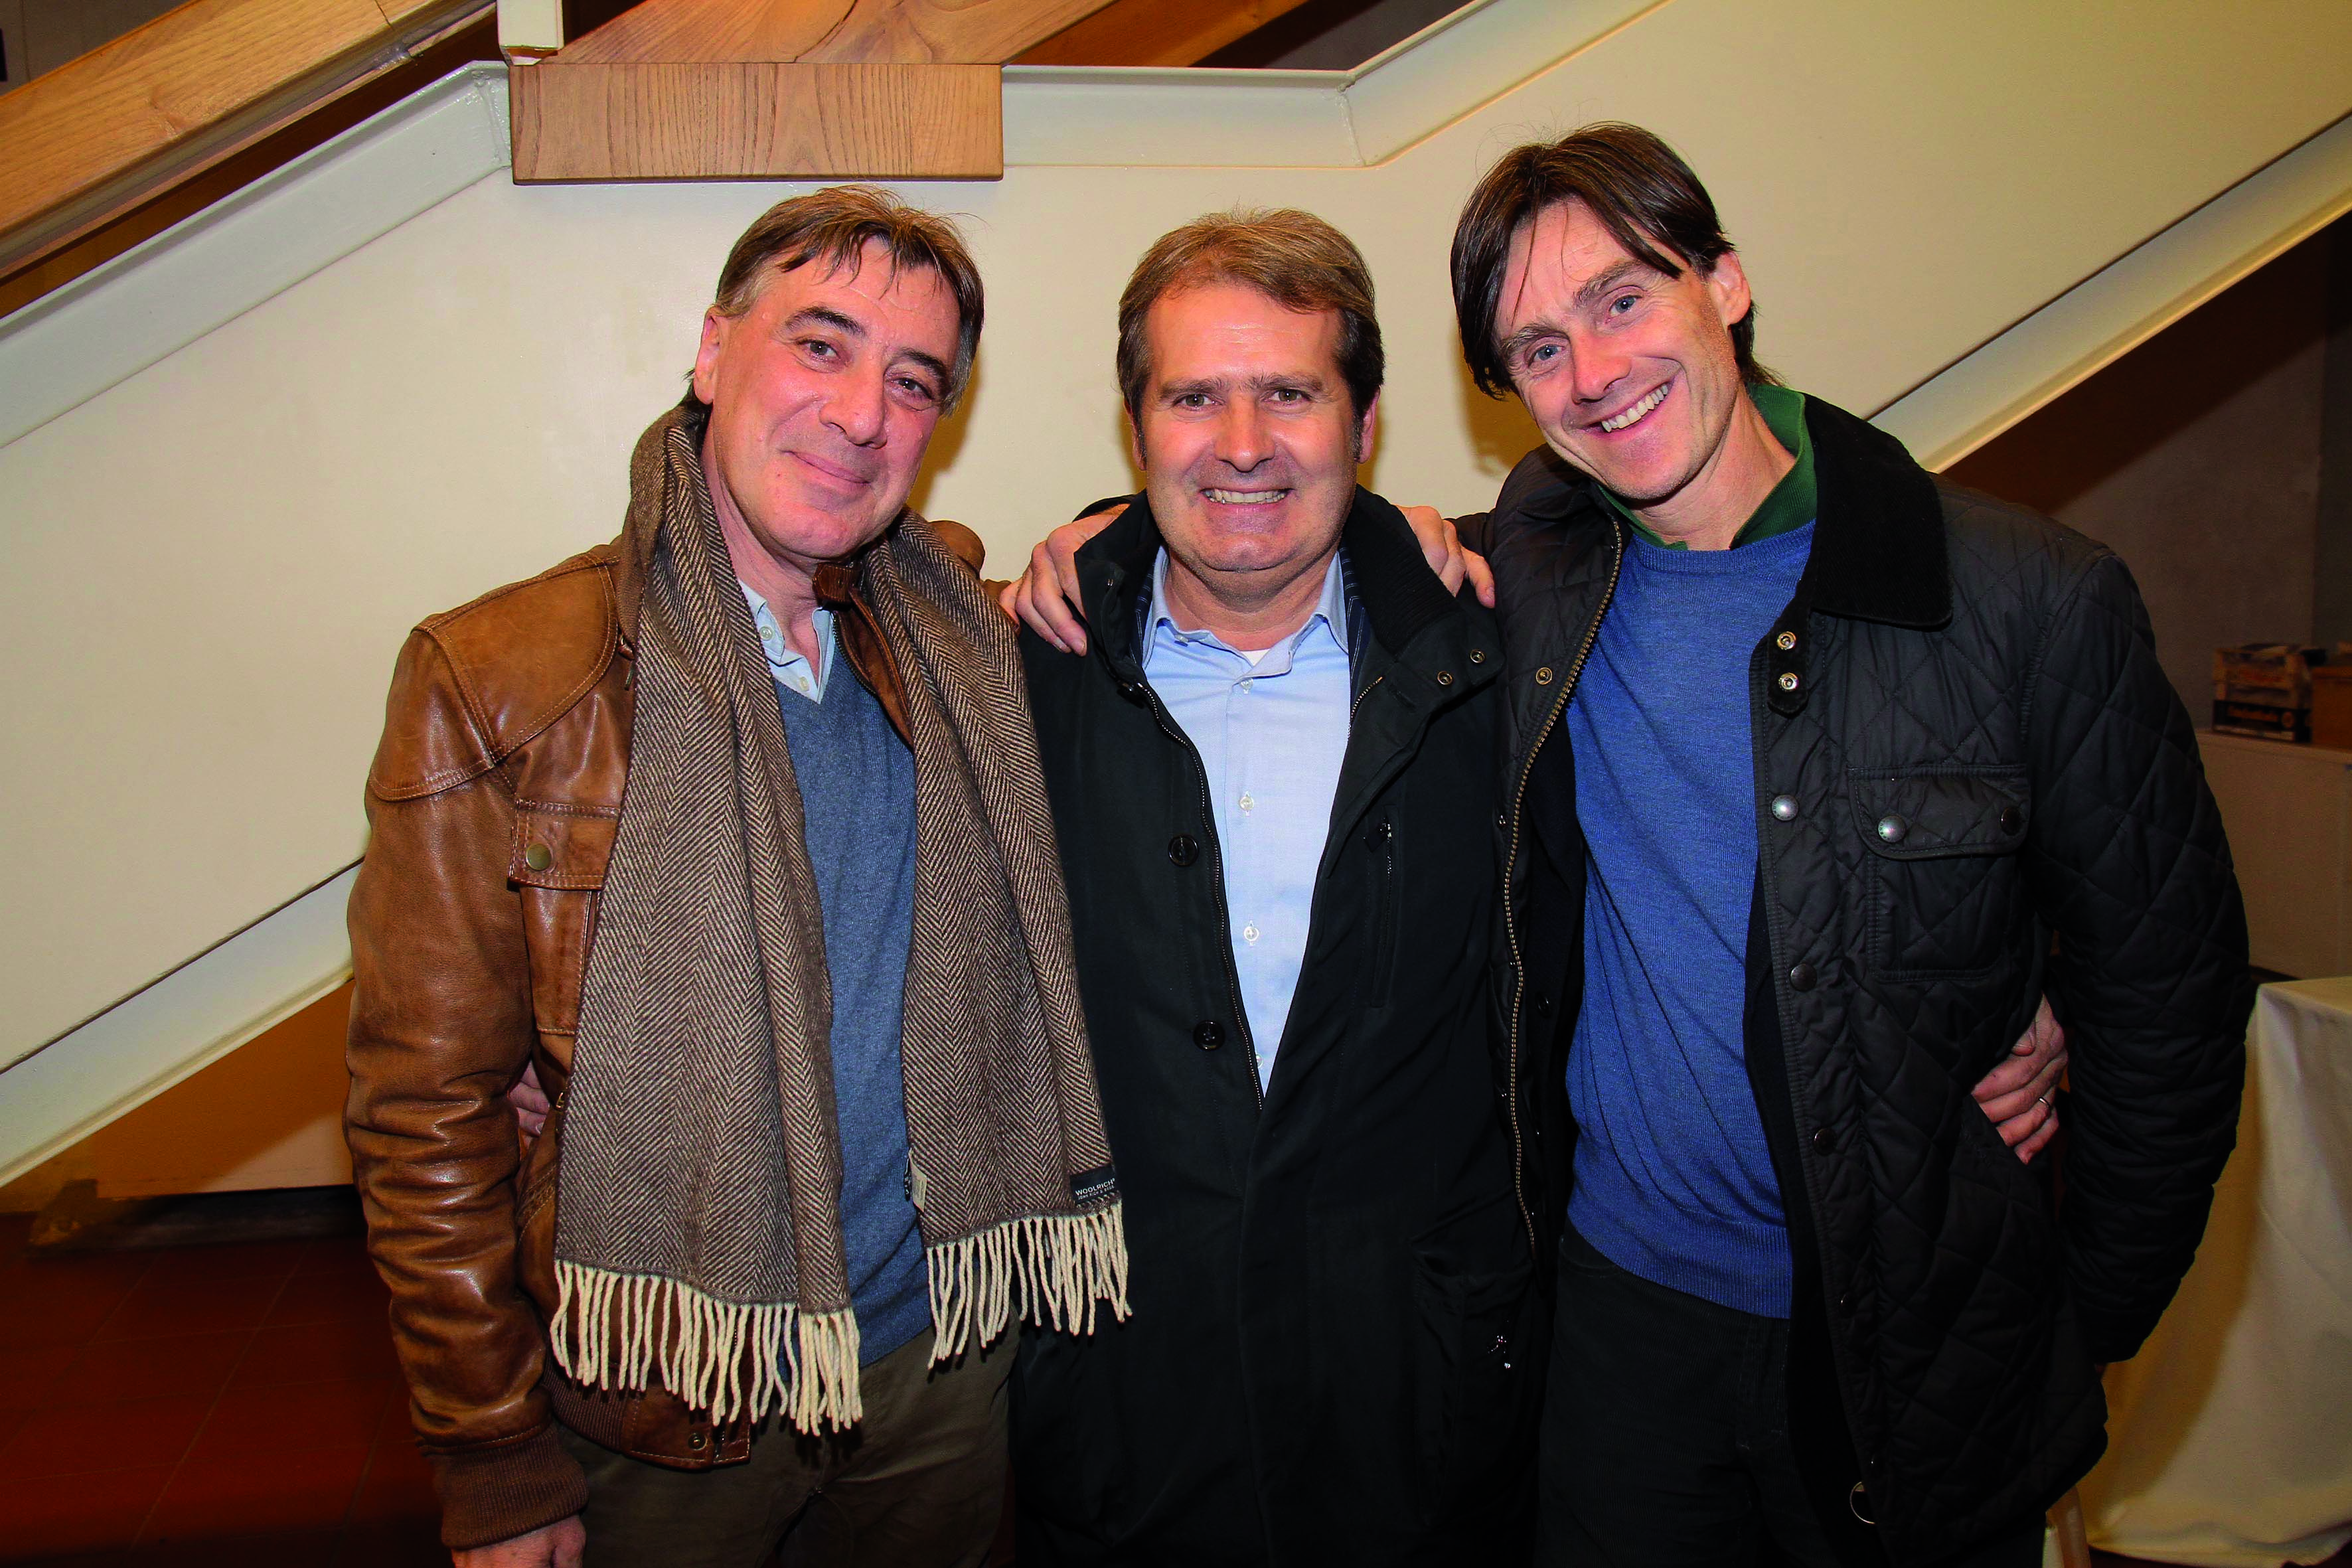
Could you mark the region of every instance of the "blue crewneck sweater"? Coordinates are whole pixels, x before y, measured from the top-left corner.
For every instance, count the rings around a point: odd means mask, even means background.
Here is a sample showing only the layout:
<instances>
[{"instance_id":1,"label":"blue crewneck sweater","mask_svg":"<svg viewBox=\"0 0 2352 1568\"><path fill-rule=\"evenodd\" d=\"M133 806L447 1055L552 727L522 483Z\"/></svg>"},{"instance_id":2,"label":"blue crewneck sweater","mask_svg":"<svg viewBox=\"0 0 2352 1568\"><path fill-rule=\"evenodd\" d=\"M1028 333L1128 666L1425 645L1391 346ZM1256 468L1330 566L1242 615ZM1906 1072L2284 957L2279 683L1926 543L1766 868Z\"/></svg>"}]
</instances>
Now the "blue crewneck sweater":
<instances>
[{"instance_id":1,"label":"blue crewneck sweater","mask_svg":"<svg viewBox=\"0 0 2352 1568\"><path fill-rule=\"evenodd\" d=\"M1748 679L1752 652L1791 599L1811 552L1810 524L1728 551L1685 552L1633 538L1612 601L1565 716L1576 758L1577 812L1589 845L1584 994L1568 1063L1568 1093L1579 1129L1570 1220L1596 1248L1628 1272L1723 1305L1767 1317L1789 1315L1792 1269L1781 1200L1744 1060L1745 957L1757 857Z\"/></svg>"},{"instance_id":2,"label":"blue crewneck sweater","mask_svg":"<svg viewBox=\"0 0 2352 1568\"><path fill-rule=\"evenodd\" d=\"M830 1042L844 1169L839 1205L853 1304L860 1331L862 1362L869 1364L913 1340L929 1322L926 1269L917 1215L907 1191L908 1152L900 1052L905 975L911 938L917 832L913 758L879 704L842 659L835 659L817 701L779 682L777 691L803 812L805 845L817 885L833 1007Z\"/></svg>"}]
</instances>

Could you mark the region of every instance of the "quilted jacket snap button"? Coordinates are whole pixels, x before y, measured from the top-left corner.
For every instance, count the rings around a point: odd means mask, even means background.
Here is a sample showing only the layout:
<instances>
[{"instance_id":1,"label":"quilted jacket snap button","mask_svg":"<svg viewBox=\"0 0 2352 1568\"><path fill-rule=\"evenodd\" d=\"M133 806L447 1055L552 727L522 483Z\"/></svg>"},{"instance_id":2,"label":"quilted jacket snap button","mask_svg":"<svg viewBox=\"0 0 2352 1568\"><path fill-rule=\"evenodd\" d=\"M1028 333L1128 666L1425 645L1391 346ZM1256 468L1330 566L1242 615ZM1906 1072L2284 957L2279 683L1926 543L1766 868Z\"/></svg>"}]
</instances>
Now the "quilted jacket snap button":
<instances>
[{"instance_id":1,"label":"quilted jacket snap button","mask_svg":"<svg viewBox=\"0 0 2352 1568\"><path fill-rule=\"evenodd\" d=\"M1816 1153L1826 1155L1832 1152L1835 1146L1835 1136L1832 1130L1826 1127L1816 1128L1811 1139L1811 1147Z\"/></svg>"},{"instance_id":2,"label":"quilted jacket snap button","mask_svg":"<svg viewBox=\"0 0 2352 1568\"><path fill-rule=\"evenodd\" d=\"M1793 821L1798 815L1799 805L1794 796L1786 794L1774 796L1769 805L1771 815L1778 820L1783 822Z\"/></svg>"},{"instance_id":3,"label":"quilted jacket snap button","mask_svg":"<svg viewBox=\"0 0 2352 1568\"><path fill-rule=\"evenodd\" d=\"M2016 834L2022 828L2024 820L2022 812L2013 805L2002 807L1998 818L2000 828L2005 834Z\"/></svg>"},{"instance_id":4,"label":"quilted jacket snap button","mask_svg":"<svg viewBox=\"0 0 2352 1568\"><path fill-rule=\"evenodd\" d=\"M1788 974L1789 983L1793 991L1807 992L1813 988L1817 982L1818 976L1815 967L1809 963L1801 961L1790 968Z\"/></svg>"},{"instance_id":5,"label":"quilted jacket snap button","mask_svg":"<svg viewBox=\"0 0 2352 1568\"><path fill-rule=\"evenodd\" d=\"M1775 637L1775 646L1784 651L1792 651L1796 647L1798 640L1795 632L1783 630Z\"/></svg>"},{"instance_id":6,"label":"quilted jacket snap button","mask_svg":"<svg viewBox=\"0 0 2352 1568\"><path fill-rule=\"evenodd\" d=\"M1551 667L1539 667L1535 675L1536 681L1539 685L1548 685L1553 680L1553 671Z\"/></svg>"},{"instance_id":7,"label":"quilted jacket snap button","mask_svg":"<svg viewBox=\"0 0 2352 1568\"><path fill-rule=\"evenodd\" d=\"M1885 842L1891 845L1901 843L1907 835L1908 825L1900 815L1890 814L1880 818L1876 826L1877 836Z\"/></svg>"},{"instance_id":8,"label":"quilted jacket snap button","mask_svg":"<svg viewBox=\"0 0 2352 1568\"><path fill-rule=\"evenodd\" d=\"M1454 683L1454 678L1451 671L1440 670L1435 677L1436 683L1442 687L1449 687Z\"/></svg>"},{"instance_id":9,"label":"quilted jacket snap button","mask_svg":"<svg viewBox=\"0 0 2352 1568\"><path fill-rule=\"evenodd\" d=\"M1785 672L1778 677L1777 683L1780 689L1786 692L1794 692L1800 687L1800 678L1795 672Z\"/></svg>"}]
</instances>

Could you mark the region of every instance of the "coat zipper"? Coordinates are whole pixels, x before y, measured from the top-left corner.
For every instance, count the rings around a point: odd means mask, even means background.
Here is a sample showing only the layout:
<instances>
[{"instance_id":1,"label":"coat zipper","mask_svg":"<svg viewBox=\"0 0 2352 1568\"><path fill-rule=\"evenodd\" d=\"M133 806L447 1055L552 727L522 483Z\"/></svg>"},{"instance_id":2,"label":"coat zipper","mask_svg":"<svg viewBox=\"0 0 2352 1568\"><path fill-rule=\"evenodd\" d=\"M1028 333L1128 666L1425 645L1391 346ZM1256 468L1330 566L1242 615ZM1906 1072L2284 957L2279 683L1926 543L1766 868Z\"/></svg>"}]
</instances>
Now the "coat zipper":
<instances>
[{"instance_id":1,"label":"coat zipper","mask_svg":"<svg viewBox=\"0 0 2352 1568\"><path fill-rule=\"evenodd\" d=\"M1536 1227L1525 1194L1523 1134L1518 1112L1517 1086L1521 1011L1525 990L1525 961L1519 944L1510 879L1516 868L1525 795L1534 761L1560 717L1580 677L1619 580L1624 552L1623 532L1612 521L1612 559L1610 577L1558 696L1528 752L1515 787L1510 814L1504 889L1504 911L1514 976L1507 1039L1506 1102L1512 1146L1515 1185L1532 1250L1538 1247Z\"/></svg>"},{"instance_id":2,"label":"coat zipper","mask_svg":"<svg viewBox=\"0 0 2352 1568\"><path fill-rule=\"evenodd\" d=\"M1137 681L1136 688L1144 694L1160 729L1181 746L1192 762L1199 786L1203 826L1210 841L1211 865L1220 924L1227 937L1219 946L1236 1030L1252 1056L1250 1076L1258 1108L1263 1110L1265 1097L1264 1079L1232 954L1230 914L1223 872L1222 845L1215 827L1213 806L1203 763L1191 740L1174 721L1148 681Z\"/></svg>"}]
</instances>

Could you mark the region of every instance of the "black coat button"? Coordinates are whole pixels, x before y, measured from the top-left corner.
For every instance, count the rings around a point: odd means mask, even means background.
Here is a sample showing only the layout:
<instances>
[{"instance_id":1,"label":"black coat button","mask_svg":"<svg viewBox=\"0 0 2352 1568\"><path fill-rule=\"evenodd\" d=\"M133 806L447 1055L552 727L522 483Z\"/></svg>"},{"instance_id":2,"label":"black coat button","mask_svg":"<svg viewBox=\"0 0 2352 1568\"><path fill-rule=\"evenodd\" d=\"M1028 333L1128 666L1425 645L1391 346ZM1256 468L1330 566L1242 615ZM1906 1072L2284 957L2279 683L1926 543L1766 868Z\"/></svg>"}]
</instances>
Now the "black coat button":
<instances>
[{"instance_id":1,"label":"black coat button","mask_svg":"<svg viewBox=\"0 0 2352 1568\"><path fill-rule=\"evenodd\" d=\"M1199 844L1192 836L1179 833L1169 841L1167 851L1169 859L1179 868L1190 867L1198 859Z\"/></svg>"},{"instance_id":2,"label":"black coat button","mask_svg":"<svg viewBox=\"0 0 2352 1568\"><path fill-rule=\"evenodd\" d=\"M1832 1152L1835 1146L1835 1136L1830 1128L1823 1126L1816 1129L1811 1139L1811 1147L1816 1153L1825 1155Z\"/></svg>"},{"instance_id":3,"label":"black coat button","mask_svg":"<svg viewBox=\"0 0 2352 1568\"><path fill-rule=\"evenodd\" d=\"M1381 819L1368 825L1362 840L1368 849L1379 850L1393 838L1393 826L1391 821Z\"/></svg>"},{"instance_id":4,"label":"black coat button","mask_svg":"<svg viewBox=\"0 0 2352 1568\"><path fill-rule=\"evenodd\" d=\"M1224 1031L1221 1024L1213 1020L1198 1023L1192 1033L1193 1041L1202 1050L1217 1049L1224 1041Z\"/></svg>"},{"instance_id":5,"label":"black coat button","mask_svg":"<svg viewBox=\"0 0 2352 1568\"><path fill-rule=\"evenodd\" d=\"M1808 992L1817 984L1818 975L1814 966L1809 963L1801 961L1790 969L1788 976L1790 986L1797 992Z\"/></svg>"},{"instance_id":6,"label":"black coat button","mask_svg":"<svg viewBox=\"0 0 2352 1568\"><path fill-rule=\"evenodd\" d=\"M2016 834L2022 828L2024 820L2023 813L2014 805L2003 806L1999 816L1999 826L2004 834Z\"/></svg>"},{"instance_id":7,"label":"black coat button","mask_svg":"<svg viewBox=\"0 0 2352 1568\"><path fill-rule=\"evenodd\" d=\"M1551 1000L1546 994L1537 993L1532 995L1533 1009L1538 1016L1549 1016L1552 1009Z\"/></svg>"}]
</instances>

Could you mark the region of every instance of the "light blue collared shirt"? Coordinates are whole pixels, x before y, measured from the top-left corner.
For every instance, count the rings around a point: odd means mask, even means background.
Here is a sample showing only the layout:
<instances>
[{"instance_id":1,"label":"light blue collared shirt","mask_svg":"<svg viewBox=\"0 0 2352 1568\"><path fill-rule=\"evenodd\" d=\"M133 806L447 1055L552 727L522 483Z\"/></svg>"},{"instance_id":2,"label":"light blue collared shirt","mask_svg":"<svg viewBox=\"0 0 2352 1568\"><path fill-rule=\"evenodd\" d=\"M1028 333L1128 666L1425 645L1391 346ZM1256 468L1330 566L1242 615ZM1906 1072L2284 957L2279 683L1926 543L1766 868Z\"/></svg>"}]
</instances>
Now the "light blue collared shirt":
<instances>
[{"instance_id":1,"label":"light blue collared shirt","mask_svg":"<svg viewBox=\"0 0 2352 1568\"><path fill-rule=\"evenodd\" d=\"M1253 660L1208 631L1180 628L1164 595L1170 560L1163 549L1155 565L1142 664L1155 693L1199 753L1208 784L1229 914L1229 938L1262 1085L1268 1084L1304 958L1317 876L1349 736L1351 700L1346 594L1340 560L1330 562L1317 606L1302 628Z\"/></svg>"},{"instance_id":2,"label":"light blue collared shirt","mask_svg":"<svg viewBox=\"0 0 2352 1568\"><path fill-rule=\"evenodd\" d=\"M750 607L764 655L775 681L814 702L822 702L827 679L834 663L833 611L820 605L814 610L814 639L820 654L815 667L793 649L782 626L762 596L739 579L739 584Z\"/></svg>"}]
</instances>

